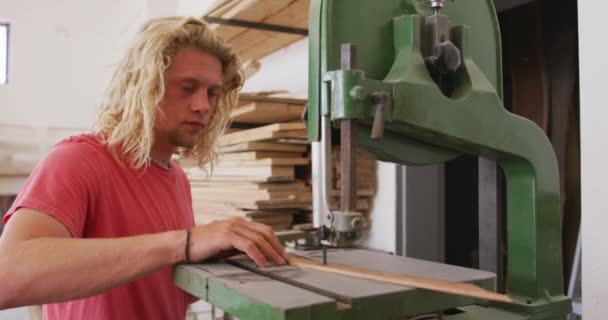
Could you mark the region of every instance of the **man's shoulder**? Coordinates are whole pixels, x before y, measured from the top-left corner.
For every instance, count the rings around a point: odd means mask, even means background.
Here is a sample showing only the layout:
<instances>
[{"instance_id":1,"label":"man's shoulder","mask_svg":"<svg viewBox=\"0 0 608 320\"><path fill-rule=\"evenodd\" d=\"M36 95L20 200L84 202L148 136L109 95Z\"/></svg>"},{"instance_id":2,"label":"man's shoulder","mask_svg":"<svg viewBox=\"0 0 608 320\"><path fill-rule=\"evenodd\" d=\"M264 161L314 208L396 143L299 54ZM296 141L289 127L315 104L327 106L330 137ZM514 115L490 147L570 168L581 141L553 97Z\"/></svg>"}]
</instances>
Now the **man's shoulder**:
<instances>
[{"instance_id":1,"label":"man's shoulder","mask_svg":"<svg viewBox=\"0 0 608 320\"><path fill-rule=\"evenodd\" d=\"M72 136L66 138L57 143L49 153L46 158L51 158L53 162L58 161L72 164L83 163L97 163L109 160L111 161L111 155L106 146L100 141L99 137L94 134L81 134Z\"/></svg>"},{"instance_id":2,"label":"man's shoulder","mask_svg":"<svg viewBox=\"0 0 608 320\"><path fill-rule=\"evenodd\" d=\"M66 147L74 148L93 149L100 149L100 150L105 148L97 135L90 133L84 133L80 134L67 137L60 141L55 145L55 148Z\"/></svg>"}]
</instances>

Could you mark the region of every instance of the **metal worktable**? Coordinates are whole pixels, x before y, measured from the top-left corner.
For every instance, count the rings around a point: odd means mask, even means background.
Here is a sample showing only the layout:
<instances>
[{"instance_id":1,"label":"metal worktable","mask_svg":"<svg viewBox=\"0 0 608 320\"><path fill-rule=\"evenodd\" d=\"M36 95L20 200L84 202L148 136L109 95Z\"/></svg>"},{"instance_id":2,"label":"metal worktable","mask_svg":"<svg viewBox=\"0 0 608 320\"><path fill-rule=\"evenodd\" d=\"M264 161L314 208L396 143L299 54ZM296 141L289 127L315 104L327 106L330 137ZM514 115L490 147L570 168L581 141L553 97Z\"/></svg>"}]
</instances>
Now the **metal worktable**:
<instances>
[{"instance_id":1,"label":"metal worktable","mask_svg":"<svg viewBox=\"0 0 608 320\"><path fill-rule=\"evenodd\" d=\"M393 319L451 309L482 302L475 299L445 294L318 271L302 269L294 266L277 266L258 269L284 281L274 279L225 262L216 262L193 265L177 266L175 273L175 283L180 287L198 297L243 320L252 319ZM407 274L457 282L474 283L486 289L493 290L495 286L495 275L488 272L408 258L360 249L333 249L328 252L328 263L401 274ZM296 251L292 253L321 261L321 251ZM235 257L232 262L256 269L252 261L245 257Z\"/></svg>"}]
</instances>

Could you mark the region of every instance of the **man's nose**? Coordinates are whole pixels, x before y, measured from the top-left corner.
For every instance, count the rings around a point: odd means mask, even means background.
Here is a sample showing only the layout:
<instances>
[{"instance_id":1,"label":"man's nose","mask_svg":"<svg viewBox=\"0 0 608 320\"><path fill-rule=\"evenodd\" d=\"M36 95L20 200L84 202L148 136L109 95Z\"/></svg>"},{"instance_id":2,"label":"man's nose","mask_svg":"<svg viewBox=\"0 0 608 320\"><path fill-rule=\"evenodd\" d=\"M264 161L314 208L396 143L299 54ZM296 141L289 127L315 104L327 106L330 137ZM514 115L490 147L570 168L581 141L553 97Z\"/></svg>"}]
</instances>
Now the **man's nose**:
<instances>
[{"instance_id":1,"label":"man's nose","mask_svg":"<svg viewBox=\"0 0 608 320\"><path fill-rule=\"evenodd\" d=\"M211 109L211 106L207 92L207 90L201 89L202 90L198 90L197 94L193 95L193 100L191 104L191 108L193 111L206 113L207 112Z\"/></svg>"}]
</instances>

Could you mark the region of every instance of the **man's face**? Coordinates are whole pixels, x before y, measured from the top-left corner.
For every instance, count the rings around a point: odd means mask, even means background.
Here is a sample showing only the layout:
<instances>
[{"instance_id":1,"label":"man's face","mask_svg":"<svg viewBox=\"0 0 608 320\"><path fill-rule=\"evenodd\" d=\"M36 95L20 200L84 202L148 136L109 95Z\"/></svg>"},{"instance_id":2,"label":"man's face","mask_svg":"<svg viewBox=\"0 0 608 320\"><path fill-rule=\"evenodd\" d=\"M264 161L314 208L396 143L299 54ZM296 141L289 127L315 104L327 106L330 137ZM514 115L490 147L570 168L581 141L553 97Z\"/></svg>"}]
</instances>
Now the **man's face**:
<instances>
[{"instance_id":1,"label":"man's face","mask_svg":"<svg viewBox=\"0 0 608 320\"><path fill-rule=\"evenodd\" d=\"M165 72L165 94L159 106L164 114L158 114L155 126L155 134L157 142L173 147L192 147L200 141L203 130L207 124L218 102L222 80L222 66L220 61L217 57L193 47L185 47L178 50L172 59L171 63Z\"/></svg>"}]
</instances>

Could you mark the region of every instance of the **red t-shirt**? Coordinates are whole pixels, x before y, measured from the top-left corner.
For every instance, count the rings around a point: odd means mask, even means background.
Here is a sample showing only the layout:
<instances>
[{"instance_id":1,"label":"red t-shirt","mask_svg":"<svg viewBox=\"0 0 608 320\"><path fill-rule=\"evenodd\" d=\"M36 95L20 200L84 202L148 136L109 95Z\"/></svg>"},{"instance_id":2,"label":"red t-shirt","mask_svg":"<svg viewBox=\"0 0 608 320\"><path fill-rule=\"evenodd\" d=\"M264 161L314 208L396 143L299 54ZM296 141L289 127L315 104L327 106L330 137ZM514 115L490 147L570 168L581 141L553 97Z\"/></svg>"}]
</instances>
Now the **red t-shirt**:
<instances>
[{"instance_id":1,"label":"red t-shirt","mask_svg":"<svg viewBox=\"0 0 608 320\"><path fill-rule=\"evenodd\" d=\"M62 223L75 238L105 238L124 237L175 230L182 230L194 225L190 188L183 170L175 162L169 170L151 164L147 170L135 170L120 165L94 135L79 135L62 141L37 165L4 218L4 224L18 208L28 207L47 213ZM172 281L172 267L167 268L125 285L92 297L61 303L45 305L43 309L44 319L175 319L184 320L189 298L188 294L175 286Z\"/></svg>"}]
</instances>

